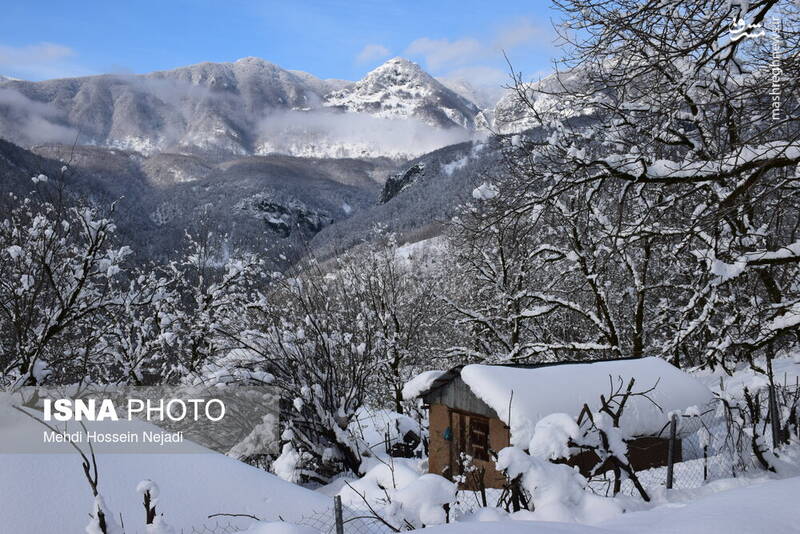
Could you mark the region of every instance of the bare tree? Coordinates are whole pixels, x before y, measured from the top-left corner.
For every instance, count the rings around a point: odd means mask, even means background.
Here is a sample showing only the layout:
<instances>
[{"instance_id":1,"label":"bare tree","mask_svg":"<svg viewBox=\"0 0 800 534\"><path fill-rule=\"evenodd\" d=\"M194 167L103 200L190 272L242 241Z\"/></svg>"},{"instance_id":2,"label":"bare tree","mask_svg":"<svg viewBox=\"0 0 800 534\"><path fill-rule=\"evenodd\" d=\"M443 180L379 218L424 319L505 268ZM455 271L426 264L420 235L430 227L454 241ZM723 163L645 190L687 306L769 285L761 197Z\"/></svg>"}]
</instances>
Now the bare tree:
<instances>
[{"instance_id":1,"label":"bare tree","mask_svg":"<svg viewBox=\"0 0 800 534\"><path fill-rule=\"evenodd\" d=\"M500 358L555 357L570 349L614 355L660 354L676 363L715 365L773 352L797 344L800 250L797 164L800 158L797 94L799 76L800 18L797 7L787 0L733 3L722 0L673 2L622 0L556 0L565 20L559 29L567 51L556 74L535 84L514 73L516 100L537 127L506 139L507 169L493 177L495 195L481 195L478 209L464 215L472 235L479 237L470 259L486 298L458 308L473 329L496 340L491 350ZM503 313L486 313L491 302Z\"/></svg>"},{"instance_id":2,"label":"bare tree","mask_svg":"<svg viewBox=\"0 0 800 534\"><path fill-rule=\"evenodd\" d=\"M224 331L230 338L249 350L252 356L248 362L239 362L251 370L261 369L270 374L284 401L282 413L287 425L285 437L299 453L295 467L303 479L325 482L333 475L343 470L356 472L361 462L361 453L368 450L349 429L358 409L362 406L383 354L379 349L379 324L364 295L345 272L325 272L313 260L292 276L279 276L267 294L249 305L249 324L244 331Z\"/></svg>"},{"instance_id":3,"label":"bare tree","mask_svg":"<svg viewBox=\"0 0 800 534\"><path fill-rule=\"evenodd\" d=\"M58 376L61 381L77 381L86 375L95 360L98 342L104 330L101 313L113 305L115 283L130 249L113 245L114 225L111 220L102 217L92 208L80 205L70 206L63 202L53 203L46 200L12 199L15 205L0 223L0 378L9 387L40 384L50 376Z\"/></svg>"},{"instance_id":4,"label":"bare tree","mask_svg":"<svg viewBox=\"0 0 800 534\"><path fill-rule=\"evenodd\" d=\"M620 424L627 402L633 397L642 397L655 404L648 394L657 388L657 383L649 389L641 391L633 391L635 379L631 378L626 387L620 376L615 386L610 376L610 393L600 398L600 408L594 413L585 403L577 421L582 430L582 436L568 444L584 451L590 451L597 455L598 461L592 470L590 477L609 470L614 472L614 482L613 491L615 495L620 492L623 475L633 483L643 500L650 501L649 496L639 480L631 463L628 449L624 442L625 438L620 431Z\"/></svg>"}]
</instances>

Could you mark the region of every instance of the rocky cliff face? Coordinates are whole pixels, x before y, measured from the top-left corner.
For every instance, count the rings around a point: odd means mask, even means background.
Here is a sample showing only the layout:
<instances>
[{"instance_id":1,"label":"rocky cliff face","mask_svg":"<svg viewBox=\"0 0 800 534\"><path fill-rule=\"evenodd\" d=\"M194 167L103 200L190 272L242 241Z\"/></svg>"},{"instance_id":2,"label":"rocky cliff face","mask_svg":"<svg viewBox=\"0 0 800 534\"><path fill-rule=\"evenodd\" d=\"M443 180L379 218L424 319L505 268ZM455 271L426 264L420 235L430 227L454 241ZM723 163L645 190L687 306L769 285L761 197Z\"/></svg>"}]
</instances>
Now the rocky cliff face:
<instances>
[{"instance_id":1,"label":"rocky cliff face","mask_svg":"<svg viewBox=\"0 0 800 534\"><path fill-rule=\"evenodd\" d=\"M399 173L389 177L386 181L379 197L379 203L384 204L396 196L401 192L412 185L417 179L424 175L425 165L422 161L410 166L405 172Z\"/></svg>"},{"instance_id":2,"label":"rocky cliff face","mask_svg":"<svg viewBox=\"0 0 800 534\"><path fill-rule=\"evenodd\" d=\"M309 239L325 227L333 223L334 219L327 211L311 208L295 198L281 199L268 194L261 193L244 199L237 204L235 208L249 213L253 216L263 221L266 227L281 238L288 238L294 233L298 233L305 239Z\"/></svg>"}]
</instances>

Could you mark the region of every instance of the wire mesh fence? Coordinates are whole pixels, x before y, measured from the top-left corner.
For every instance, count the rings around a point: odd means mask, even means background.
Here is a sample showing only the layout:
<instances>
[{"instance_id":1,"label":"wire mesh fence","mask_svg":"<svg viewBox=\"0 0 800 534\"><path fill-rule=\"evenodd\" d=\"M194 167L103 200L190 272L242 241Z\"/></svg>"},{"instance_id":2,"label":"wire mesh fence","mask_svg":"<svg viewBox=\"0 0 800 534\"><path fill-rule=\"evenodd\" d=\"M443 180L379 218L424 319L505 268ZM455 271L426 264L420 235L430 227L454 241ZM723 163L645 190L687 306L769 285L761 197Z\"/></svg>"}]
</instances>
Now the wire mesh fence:
<instances>
[{"instance_id":1,"label":"wire mesh fence","mask_svg":"<svg viewBox=\"0 0 800 534\"><path fill-rule=\"evenodd\" d=\"M682 457L680 462L676 462L673 467L674 472L671 487L675 489L685 489L696 488L716 479L732 477L736 476L738 460L735 453L729 449L726 443L727 431L723 425L718 425L710 432L703 429L696 434L681 440Z\"/></svg>"},{"instance_id":2,"label":"wire mesh fence","mask_svg":"<svg viewBox=\"0 0 800 534\"><path fill-rule=\"evenodd\" d=\"M670 466L669 456L664 458L663 465L649 469L641 470L636 473L643 487L649 491L661 488L682 489L690 489L697 488L716 479L733 477L737 475L739 461L736 452L730 449L728 440L729 432L724 424L718 421L708 426L704 423L698 421L699 430L683 435L679 434L671 438L673 450L673 461ZM624 480L621 489L623 494L635 496L639 494L631 480ZM593 481L594 487L602 487L602 481Z\"/></svg>"},{"instance_id":3,"label":"wire mesh fence","mask_svg":"<svg viewBox=\"0 0 800 534\"><path fill-rule=\"evenodd\" d=\"M341 520L342 530L345 534L384 534L393 531L373 516L367 513L352 509L346 506L342 506ZM328 508L303 515L300 519L293 521L294 523L312 528L319 531L323 534L337 534L337 528L335 504Z\"/></svg>"},{"instance_id":4,"label":"wire mesh fence","mask_svg":"<svg viewBox=\"0 0 800 534\"><path fill-rule=\"evenodd\" d=\"M243 531L245 529L227 522L214 521L214 522L191 527L188 529L181 529L181 534L231 534Z\"/></svg>"},{"instance_id":5,"label":"wire mesh fence","mask_svg":"<svg viewBox=\"0 0 800 534\"><path fill-rule=\"evenodd\" d=\"M304 513L298 518L292 518L291 523L308 527L318 531L323 534L386 534L393 531L373 516L345 506L341 506L340 525L341 530L337 529L337 521L336 504L333 499L329 507ZM180 534L231 534L247 530L246 523L221 521L213 521L181 530Z\"/></svg>"},{"instance_id":6,"label":"wire mesh fence","mask_svg":"<svg viewBox=\"0 0 800 534\"><path fill-rule=\"evenodd\" d=\"M669 439L678 451L671 466L667 460L664 466L637 472L638 477L644 487L651 490L656 488L693 489L723 478L736 478L754 468L758 464L754 455L757 442L764 454L781 443L787 443L790 435L800 439L800 421L796 407L800 398L800 388L794 386L769 388L749 393L745 391L746 404L733 402L729 399L720 398L713 402L701 413L677 417L679 431ZM639 494L630 481L623 481L622 492L631 495ZM771 408L765 399L775 394L774 404Z\"/></svg>"}]
</instances>

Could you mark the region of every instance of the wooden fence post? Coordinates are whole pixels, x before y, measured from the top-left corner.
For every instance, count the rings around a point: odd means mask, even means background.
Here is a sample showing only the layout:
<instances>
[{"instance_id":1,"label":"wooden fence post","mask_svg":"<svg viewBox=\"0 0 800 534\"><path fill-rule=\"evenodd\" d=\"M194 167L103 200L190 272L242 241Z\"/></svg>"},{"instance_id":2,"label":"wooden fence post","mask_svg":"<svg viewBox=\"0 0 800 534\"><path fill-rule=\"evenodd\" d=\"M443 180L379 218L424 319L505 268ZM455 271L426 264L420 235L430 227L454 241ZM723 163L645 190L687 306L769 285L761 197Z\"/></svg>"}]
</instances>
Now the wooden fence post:
<instances>
[{"instance_id":1,"label":"wooden fence post","mask_svg":"<svg viewBox=\"0 0 800 534\"><path fill-rule=\"evenodd\" d=\"M673 414L670 421L670 433L668 447L668 458L667 471L666 488L671 490L673 486L674 466L674 461L676 437L677 416Z\"/></svg>"},{"instance_id":2,"label":"wooden fence post","mask_svg":"<svg viewBox=\"0 0 800 534\"><path fill-rule=\"evenodd\" d=\"M769 415L770 419L773 447L773 449L777 449L783 442L780 421L780 415L777 404L777 398L773 383L768 386Z\"/></svg>"},{"instance_id":3,"label":"wooden fence post","mask_svg":"<svg viewBox=\"0 0 800 534\"><path fill-rule=\"evenodd\" d=\"M341 497L337 494L334 498L334 506L335 516L336 530L336 534L344 534L343 520L342 509Z\"/></svg>"}]
</instances>

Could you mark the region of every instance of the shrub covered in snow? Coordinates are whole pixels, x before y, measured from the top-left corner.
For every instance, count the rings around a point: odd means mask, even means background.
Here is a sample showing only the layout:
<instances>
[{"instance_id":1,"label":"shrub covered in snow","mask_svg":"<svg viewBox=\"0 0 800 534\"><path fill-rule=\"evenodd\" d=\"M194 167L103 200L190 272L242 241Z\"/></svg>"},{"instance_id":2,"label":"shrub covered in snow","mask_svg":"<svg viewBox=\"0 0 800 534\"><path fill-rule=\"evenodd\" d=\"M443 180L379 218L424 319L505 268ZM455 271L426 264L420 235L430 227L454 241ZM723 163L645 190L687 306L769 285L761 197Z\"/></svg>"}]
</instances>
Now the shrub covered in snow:
<instances>
[{"instance_id":1,"label":"shrub covered in snow","mask_svg":"<svg viewBox=\"0 0 800 534\"><path fill-rule=\"evenodd\" d=\"M580 429L574 418L567 414L555 413L540 419L536 424L533 437L528 448L532 456L548 460L553 460L567 458L571 456L575 449L569 447L568 442L577 440L580 435Z\"/></svg>"},{"instance_id":2,"label":"shrub covered in snow","mask_svg":"<svg viewBox=\"0 0 800 534\"><path fill-rule=\"evenodd\" d=\"M397 528L417 528L427 525L446 523L447 515L446 507L456 500L457 485L438 475L420 473L418 461L403 459L393 459L384 463L378 463L370 468L363 477L347 485L340 493L344 505L354 509L364 510L377 516Z\"/></svg>"},{"instance_id":3,"label":"shrub covered in snow","mask_svg":"<svg viewBox=\"0 0 800 534\"><path fill-rule=\"evenodd\" d=\"M115 520L113 512L108 508L101 494L95 496L90 515L90 521L85 530L87 534L125 534L120 526Z\"/></svg>"},{"instance_id":4,"label":"shrub covered in snow","mask_svg":"<svg viewBox=\"0 0 800 534\"><path fill-rule=\"evenodd\" d=\"M576 469L563 464L559 464L527 454L517 447L507 447L498 453L497 468L506 472L510 479L520 478L522 486L530 495L533 504L530 519L549 521L572 522L583 522L596 521L601 518L609 518L623 512L620 505L612 499L598 496L587 490L587 481Z\"/></svg>"}]
</instances>

